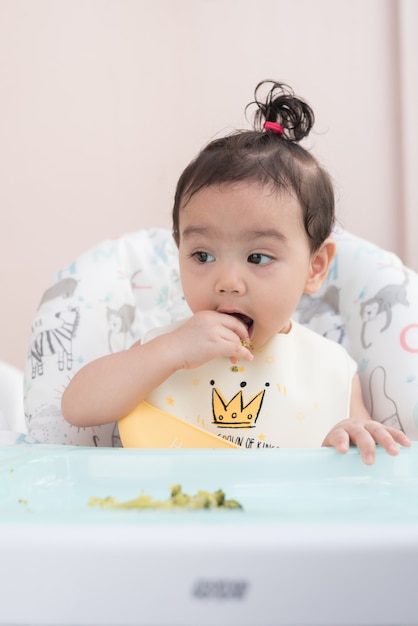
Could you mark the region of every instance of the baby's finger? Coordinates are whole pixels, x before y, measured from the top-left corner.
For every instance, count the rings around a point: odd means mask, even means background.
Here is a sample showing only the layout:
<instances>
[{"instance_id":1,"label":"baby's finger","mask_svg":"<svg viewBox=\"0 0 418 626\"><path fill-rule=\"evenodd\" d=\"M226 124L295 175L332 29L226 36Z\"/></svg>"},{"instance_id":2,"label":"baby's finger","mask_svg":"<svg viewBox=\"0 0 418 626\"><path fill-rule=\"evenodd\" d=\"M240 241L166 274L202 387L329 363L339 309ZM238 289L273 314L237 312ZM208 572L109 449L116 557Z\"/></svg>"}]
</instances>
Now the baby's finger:
<instances>
[{"instance_id":1,"label":"baby's finger","mask_svg":"<svg viewBox=\"0 0 418 626\"><path fill-rule=\"evenodd\" d=\"M230 359L231 363L235 365L242 359L249 361L253 360L254 356L248 349L242 346L241 347L242 349L239 356L231 356Z\"/></svg>"},{"instance_id":2,"label":"baby's finger","mask_svg":"<svg viewBox=\"0 0 418 626\"><path fill-rule=\"evenodd\" d=\"M379 423L374 421L370 421L367 425L367 429L370 434L373 438L375 442L384 448L388 454L393 455L397 455L399 452L399 448L391 432Z\"/></svg>"},{"instance_id":3,"label":"baby's finger","mask_svg":"<svg viewBox=\"0 0 418 626\"><path fill-rule=\"evenodd\" d=\"M355 432L352 436L351 440L358 448L362 458L363 462L367 465L372 465L375 460L375 455L376 445L375 441L373 437L367 430L363 429Z\"/></svg>"},{"instance_id":4,"label":"baby's finger","mask_svg":"<svg viewBox=\"0 0 418 626\"><path fill-rule=\"evenodd\" d=\"M348 420L348 424L346 424L346 432L352 444L353 444L358 448L364 463L370 465L374 463L375 457L375 440L373 435L362 424L358 424L353 420Z\"/></svg>"},{"instance_id":5,"label":"baby's finger","mask_svg":"<svg viewBox=\"0 0 418 626\"><path fill-rule=\"evenodd\" d=\"M396 442L402 446L406 447L410 447L412 445L410 440L403 431L400 430L392 427L387 427L387 430L391 435Z\"/></svg>"},{"instance_id":6,"label":"baby's finger","mask_svg":"<svg viewBox=\"0 0 418 626\"><path fill-rule=\"evenodd\" d=\"M245 360L249 361L253 359L253 355L243 344L235 332L223 326L220 338L223 343L224 356L229 357L230 361L234 364L241 360Z\"/></svg>"},{"instance_id":7,"label":"baby's finger","mask_svg":"<svg viewBox=\"0 0 418 626\"><path fill-rule=\"evenodd\" d=\"M224 313L220 313L224 318L223 323L225 327L231 330L238 336L240 340L246 344L250 344L248 329L244 322L238 318L231 314Z\"/></svg>"},{"instance_id":8,"label":"baby's finger","mask_svg":"<svg viewBox=\"0 0 418 626\"><path fill-rule=\"evenodd\" d=\"M345 429L341 427L334 430L327 436L322 445L328 447L334 447L338 452L342 453L346 453L350 446L350 438L348 434Z\"/></svg>"}]
</instances>

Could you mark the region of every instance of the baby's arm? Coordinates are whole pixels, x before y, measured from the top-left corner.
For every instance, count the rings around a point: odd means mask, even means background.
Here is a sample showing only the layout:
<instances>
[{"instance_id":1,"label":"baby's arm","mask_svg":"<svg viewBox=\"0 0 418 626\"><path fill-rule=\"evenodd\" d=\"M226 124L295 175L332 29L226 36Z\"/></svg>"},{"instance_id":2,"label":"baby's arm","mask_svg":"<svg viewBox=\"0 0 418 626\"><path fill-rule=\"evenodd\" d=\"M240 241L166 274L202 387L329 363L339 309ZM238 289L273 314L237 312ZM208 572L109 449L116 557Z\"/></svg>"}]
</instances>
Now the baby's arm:
<instances>
[{"instance_id":1,"label":"baby's arm","mask_svg":"<svg viewBox=\"0 0 418 626\"><path fill-rule=\"evenodd\" d=\"M404 446L410 446L410 441L403 432L395 428L387 427L371 418L364 404L358 374L353 378L350 408L350 418L336 424L325 439L322 445L335 447L340 453L346 453L352 443L359 448L363 461L368 465L373 464L375 457L375 449L376 443L381 445L391 456L399 453L398 443Z\"/></svg>"},{"instance_id":2,"label":"baby's arm","mask_svg":"<svg viewBox=\"0 0 418 626\"><path fill-rule=\"evenodd\" d=\"M243 359L252 360L252 353L240 343L249 340L247 329L244 324L234 317L214 311L203 311L196 314L173 331L161 335L144 344L137 343L128 350L108 355L91 362L76 373L65 390L62 399L62 412L65 419L71 424L81 427L98 425L116 421L130 413L150 392L176 371L180 369L192 369L217 357L228 357L234 362Z\"/></svg>"}]
</instances>

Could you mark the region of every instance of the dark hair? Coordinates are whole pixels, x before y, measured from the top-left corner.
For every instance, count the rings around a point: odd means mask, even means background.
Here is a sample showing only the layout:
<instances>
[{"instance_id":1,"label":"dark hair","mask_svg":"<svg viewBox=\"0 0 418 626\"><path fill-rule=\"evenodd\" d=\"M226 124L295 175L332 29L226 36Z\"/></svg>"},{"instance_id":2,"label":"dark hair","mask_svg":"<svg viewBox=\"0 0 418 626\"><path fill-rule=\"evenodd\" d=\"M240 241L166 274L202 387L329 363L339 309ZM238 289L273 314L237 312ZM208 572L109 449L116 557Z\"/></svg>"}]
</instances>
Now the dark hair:
<instances>
[{"instance_id":1,"label":"dark hair","mask_svg":"<svg viewBox=\"0 0 418 626\"><path fill-rule=\"evenodd\" d=\"M330 233L334 223L334 190L329 175L320 165L313 155L297 143L309 134L314 122L314 112L308 104L296 96L287 85L271 81L261 81L254 91L254 100L246 108L256 104L257 108L254 117L254 130L238 130L222 138L211 141L185 169L179 179L176 190L172 216L174 238L179 241L179 219L180 207L188 202L194 194L205 187L240 182L255 182L294 194L301 205L305 229L310 241L311 251L317 250ZM283 128L282 134L276 130L264 130L264 122L275 122ZM259 99L260 90L267 85L271 87L263 101Z\"/></svg>"}]
</instances>

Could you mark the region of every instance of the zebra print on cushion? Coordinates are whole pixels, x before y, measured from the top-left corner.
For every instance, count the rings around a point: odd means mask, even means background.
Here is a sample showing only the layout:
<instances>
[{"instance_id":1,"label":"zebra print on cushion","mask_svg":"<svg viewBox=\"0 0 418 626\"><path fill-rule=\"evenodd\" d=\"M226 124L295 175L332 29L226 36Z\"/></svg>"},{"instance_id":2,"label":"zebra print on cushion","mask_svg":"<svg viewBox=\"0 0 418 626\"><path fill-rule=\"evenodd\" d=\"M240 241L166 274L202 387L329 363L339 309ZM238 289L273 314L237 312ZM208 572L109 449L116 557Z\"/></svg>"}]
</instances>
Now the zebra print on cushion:
<instances>
[{"instance_id":1,"label":"zebra print on cushion","mask_svg":"<svg viewBox=\"0 0 418 626\"><path fill-rule=\"evenodd\" d=\"M107 240L85 253L57 272L51 284L43 295L33 323L25 372L25 412L29 436L42 443L94 446L120 446L117 424L81 429L71 426L63 419L60 406L62 393L74 373L84 364L102 355L127 348L149 329L184 317L189 312L181 291L177 267L177 251L169 229L141 229L113 240Z\"/></svg>"}]
</instances>

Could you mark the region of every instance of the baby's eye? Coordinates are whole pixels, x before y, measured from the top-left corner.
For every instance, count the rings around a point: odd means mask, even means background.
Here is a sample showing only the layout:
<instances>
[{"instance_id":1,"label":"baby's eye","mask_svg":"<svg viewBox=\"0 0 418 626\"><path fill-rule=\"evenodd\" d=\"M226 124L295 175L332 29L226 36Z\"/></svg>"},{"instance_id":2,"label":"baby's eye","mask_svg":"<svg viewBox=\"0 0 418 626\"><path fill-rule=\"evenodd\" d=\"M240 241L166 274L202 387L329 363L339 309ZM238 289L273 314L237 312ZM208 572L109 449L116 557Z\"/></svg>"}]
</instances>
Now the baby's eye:
<instances>
[{"instance_id":1,"label":"baby's eye","mask_svg":"<svg viewBox=\"0 0 418 626\"><path fill-rule=\"evenodd\" d=\"M193 257L197 259L198 262L203 264L206 263L212 262L215 260L214 256L204 251L197 251L192 254Z\"/></svg>"},{"instance_id":2,"label":"baby's eye","mask_svg":"<svg viewBox=\"0 0 418 626\"><path fill-rule=\"evenodd\" d=\"M248 258L248 262L250 263L263 265L269 263L272 259L272 257L265 254L259 253L252 253Z\"/></svg>"}]
</instances>

